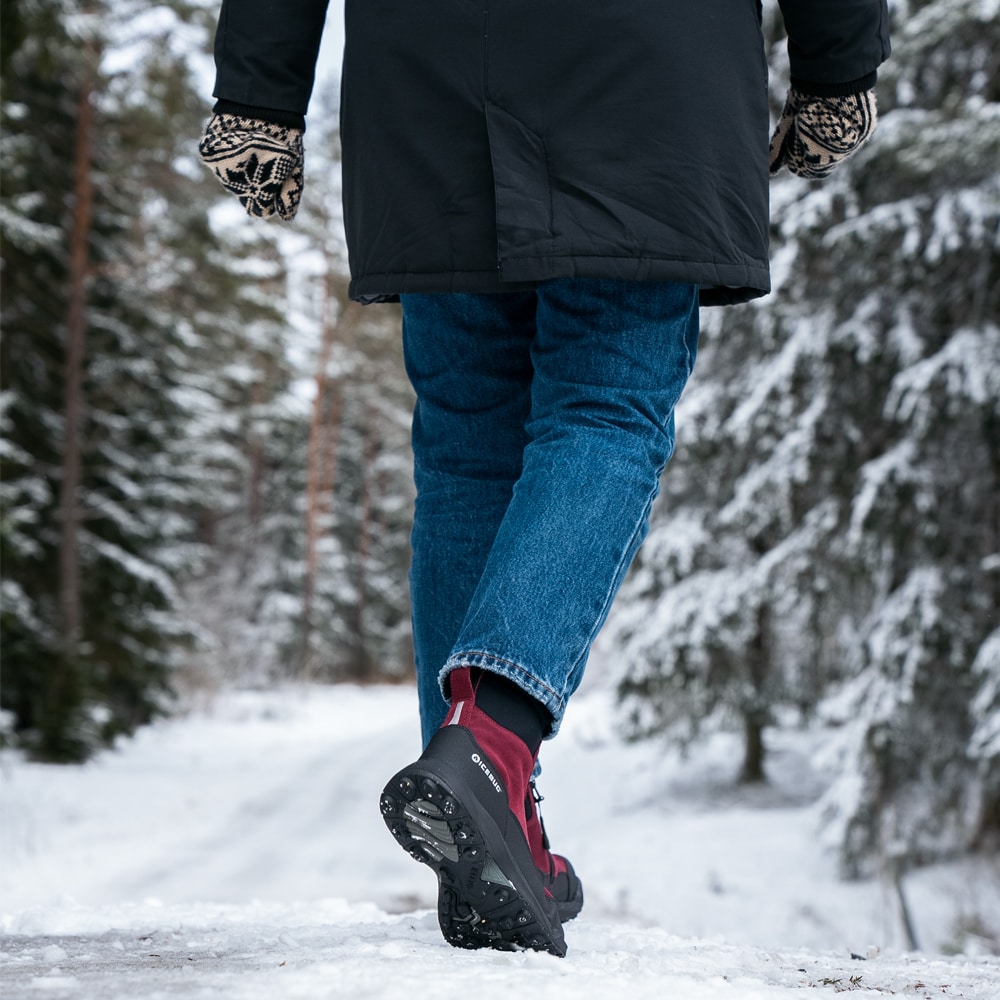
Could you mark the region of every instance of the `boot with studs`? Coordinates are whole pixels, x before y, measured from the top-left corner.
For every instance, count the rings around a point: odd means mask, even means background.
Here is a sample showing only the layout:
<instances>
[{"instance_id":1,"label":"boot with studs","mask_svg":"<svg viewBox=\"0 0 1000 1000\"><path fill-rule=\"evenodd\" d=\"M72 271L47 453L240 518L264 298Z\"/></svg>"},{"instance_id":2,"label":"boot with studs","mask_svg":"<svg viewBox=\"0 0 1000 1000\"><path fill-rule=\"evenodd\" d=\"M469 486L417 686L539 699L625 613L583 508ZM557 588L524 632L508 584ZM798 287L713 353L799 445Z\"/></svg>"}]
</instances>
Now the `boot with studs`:
<instances>
[{"instance_id":1,"label":"boot with studs","mask_svg":"<svg viewBox=\"0 0 1000 1000\"><path fill-rule=\"evenodd\" d=\"M434 871L439 882L438 905L439 924L446 941L457 948L530 949L563 956L566 950L559 909L529 847L525 809L535 757L522 740L478 709L470 670L462 668L449 673L451 707L448 716L419 759L399 771L386 785L381 795L381 813L390 832L404 850Z\"/></svg>"}]
</instances>

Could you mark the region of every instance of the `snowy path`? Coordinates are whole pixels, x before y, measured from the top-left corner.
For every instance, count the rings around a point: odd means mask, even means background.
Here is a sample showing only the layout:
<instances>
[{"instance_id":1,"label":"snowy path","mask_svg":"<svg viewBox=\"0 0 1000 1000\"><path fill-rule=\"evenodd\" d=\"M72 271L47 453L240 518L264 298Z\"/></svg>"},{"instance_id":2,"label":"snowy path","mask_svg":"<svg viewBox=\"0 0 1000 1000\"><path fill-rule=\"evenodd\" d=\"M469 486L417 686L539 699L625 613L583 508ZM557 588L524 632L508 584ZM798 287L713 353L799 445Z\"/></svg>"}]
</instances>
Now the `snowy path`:
<instances>
[{"instance_id":1,"label":"snowy path","mask_svg":"<svg viewBox=\"0 0 1000 1000\"><path fill-rule=\"evenodd\" d=\"M565 960L532 953L459 952L443 944L432 913L390 916L371 905L330 901L307 906L271 904L114 907L50 912L48 930L60 925L66 932L48 937L6 937L1 995L6 998L40 996L70 1000L83 997L107 1000L165 997L255 998L465 996L487 999L519 996L536 998L619 997L682 1000L786 1000L793 991L817 987L874 996L995 998L1000 984L1000 967L959 961L894 958L860 961L801 952L774 952L680 938L659 930L583 921L568 935L572 950Z\"/></svg>"},{"instance_id":2,"label":"snowy path","mask_svg":"<svg viewBox=\"0 0 1000 1000\"><path fill-rule=\"evenodd\" d=\"M1000 998L1000 959L901 955L894 911L877 885L840 884L819 849L807 800L815 790L801 747L774 747L775 787L749 802L726 784L733 764L725 742L683 768L652 745L620 747L607 731L602 694L578 698L560 740L545 752L546 820L559 848L571 854L588 888L584 914L566 928L570 954L563 961L544 955L457 952L442 943L433 914L434 878L400 852L383 827L374 804L383 778L417 749L412 690L339 688L225 695L206 711L155 726L84 768L49 768L3 756L0 825L0 995L6 1000L39 997L105 1000L187 998L401 997L430 992L443 997L666 997L672 1000L775 1000L808 988L875 996ZM971 908L1000 918L998 884L989 868L952 866L921 873L908 887L923 939L944 941L955 916Z\"/></svg>"}]
</instances>

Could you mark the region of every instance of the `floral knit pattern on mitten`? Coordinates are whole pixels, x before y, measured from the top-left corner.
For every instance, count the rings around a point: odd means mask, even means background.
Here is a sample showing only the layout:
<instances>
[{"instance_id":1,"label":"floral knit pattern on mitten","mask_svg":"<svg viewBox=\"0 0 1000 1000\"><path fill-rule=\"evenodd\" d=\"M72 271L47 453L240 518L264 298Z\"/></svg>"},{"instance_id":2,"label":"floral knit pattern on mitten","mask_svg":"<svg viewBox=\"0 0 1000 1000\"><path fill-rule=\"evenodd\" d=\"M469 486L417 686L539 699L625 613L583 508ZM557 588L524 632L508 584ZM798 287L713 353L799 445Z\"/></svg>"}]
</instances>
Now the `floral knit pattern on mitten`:
<instances>
[{"instance_id":1,"label":"floral knit pattern on mitten","mask_svg":"<svg viewBox=\"0 0 1000 1000\"><path fill-rule=\"evenodd\" d=\"M228 191L235 194L251 217L269 217L275 214L287 221L294 218L301 199L304 182L304 161L303 130L229 114L216 114L211 120L199 145L200 156Z\"/></svg>"}]
</instances>

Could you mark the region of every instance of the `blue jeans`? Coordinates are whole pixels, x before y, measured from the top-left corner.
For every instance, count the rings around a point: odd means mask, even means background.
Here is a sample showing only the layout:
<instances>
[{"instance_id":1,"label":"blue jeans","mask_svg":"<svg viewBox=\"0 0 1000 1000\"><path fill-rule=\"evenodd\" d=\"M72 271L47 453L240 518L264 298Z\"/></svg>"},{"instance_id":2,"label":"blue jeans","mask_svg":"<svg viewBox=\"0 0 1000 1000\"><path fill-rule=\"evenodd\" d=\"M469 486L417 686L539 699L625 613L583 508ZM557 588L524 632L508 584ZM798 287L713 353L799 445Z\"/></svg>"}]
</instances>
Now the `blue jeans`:
<instances>
[{"instance_id":1,"label":"blue jeans","mask_svg":"<svg viewBox=\"0 0 1000 1000\"><path fill-rule=\"evenodd\" d=\"M674 409L694 365L698 332L698 293L695 285L563 278L542 283L535 290L494 294L403 294L403 354L417 397L412 433L417 494L412 535L411 605L422 731L425 744L443 721L447 707L442 691L445 676L456 667L474 666L504 675L548 708L557 732L569 697L579 685L590 648L647 529L650 509L674 446Z\"/></svg>"}]
</instances>

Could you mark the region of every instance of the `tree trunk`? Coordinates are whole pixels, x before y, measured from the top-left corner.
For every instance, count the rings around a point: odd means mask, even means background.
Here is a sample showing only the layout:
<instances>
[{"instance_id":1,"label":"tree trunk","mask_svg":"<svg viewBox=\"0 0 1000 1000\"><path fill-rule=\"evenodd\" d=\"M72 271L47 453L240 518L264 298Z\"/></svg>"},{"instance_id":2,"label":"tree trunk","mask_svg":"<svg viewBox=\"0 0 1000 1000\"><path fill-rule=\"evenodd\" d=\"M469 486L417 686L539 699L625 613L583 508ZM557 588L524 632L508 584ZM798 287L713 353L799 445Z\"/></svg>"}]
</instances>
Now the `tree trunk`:
<instances>
[{"instance_id":1,"label":"tree trunk","mask_svg":"<svg viewBox=\"0 0 1000 1000\"><path fill-rule=\"evenodd\" d=\"M764 769L765 750L763 739L763 734L765 723L764 719L760 713L749 712L744 715L744 759L740 779L744 783L758 783L766 780Z\"/></svg>"},{"instance_id":2,"label":"tree trunk","mask_svg":"<svg viewBox=\"0 0 1000 1000\"><path fill-rule=\"evenodd\" d=\"M322 337L315 378L315 394L312 406L307 454L306 521L305 567L303 585L302 636L301 640L299 674L307 680L311 672L309 649L313 624L313 614L318 566L318 544L321 534L322 495L325 487L332 493L336 472L336 456L333 452L341 419L342 401L338 396L330 406L330 415L327 420L328 371L333 345L338 338L344 340L347 332L358 320L361 307L357 303L340 301L331 287L334 270L334 262L328 261L324 293ZM335 322L331 317L335 304L339 310Z\"/></svg>"},{"instance_id":3,"label":"tree trunk","mask_svg":"<svg viewBox=\"0 0 1000 1000\"><path fill-rule=\"evenodd\" d=\"M63 380L63 430L58 511L59 529L57 596L59 654L53 657L39 713L40 735L38 750L43 759L63 761L84 759L87 751L78 731L78 716L84 696L78 658L81 636L82 611L79 537L82 515L79 495L82 478L84 407L83 388L87 322L87 287L90 267L89 242L93 204L91 165L94 115L93 98L99 54L96 44L85 42L77 104L77 115L73 154L73 198L70 224Z\"/></svg>"},{"instance_id":4,"label":"tree trunk","mask_svg":"<svg viewBox=\"0 0 1000 1000\"><path fill-rule=\"evenodd\" d=\"M263 436L251 422L247 434L248 458L250 472L247 505L247 523L251 538L256 540L263 510L263 493L265 464L265 452ZM262 353L258 358L261 368L261 376L252 386L250 406L251 413L256 414L265 400L267 392L267 359Z\"/></svg>"},{"instance_id":5,"label":"tree trunk","mask_svg":"<svg viewBox=\"0 0 1000 1000\"><path fill-rule=\"evenodd\" d=\"M362 492L360 500L360 516L357 541L357 599L353 615L353 639L356 655L351 678L358 681L367 681L374 665L369 657L364 625L364 614L368 600L368 567L372 530L372 515L374 487L374 466L378 451L377 419L372 407L368 406L366 410L364 451L362 473Z\"/></svg>"},{"instance_id":6,"label":"tree trunk","mask_svg":"<svg viewBox=\"0 0 1000 1000\"><path fill-rule=\"evenodd\" d=\"M766 781L764 769L765 749L763 739L763 731L769 720L769 706L767 702L766 681L771 664L769 613L768 605L762 603L758 611L756 633L746 652L747 666L753 693L743 707L745 754L740 779L743 783L757 783Z\"/></svg>"},{"instance_id":7,"label":"tree trunk","mask_svg":"<svg viewBox=\"0 0 1000 1000\"><path fill-rule=\"evenodd\" d=\"M321 457L320 482L320 509L324 515L331 516L334 507L333 498L337 480L339 450L337 446L343 414L344 403L343 380L339 378L332 388L329 409L325 422L325 434Z\"/></svg>"},{"instance_id":8,"label":"tree trunk","mask_svg":"<svg viewBox=\"0 0 1000 1000\"><path fill-rule=\"evenodd\" d=\"M333 306L330 282L330 272L328 267L324 283L322 336L315 377L315 392L311 410L307 457L305 562L302 601L302 630L299 673L302 679L308 679L311 669L309 649L311 635L319 533L319 500L324 443L324 416L329 361L332 350L336 326L331 316Z\"/></svg>"},{"instance_id":9,"label":"tree trunk","mask_svg":"<svg viewBox=\"0 0 1000 1000\"><path fill-rule=\"evenodd\" d=\"M64 429L59 511L61 524L59 559L59 588L60 634L64 655L70 661L74 656L80 635L81 615L79 533L81 520L79 492L82 475L83 424L84 420L83 379L87 326L86 301L89 264L88 248L93 204L91 161L93 142L93 93L98 53L93 43L89 43L85 57L86 63L80 90L74 151L74 200L69 244L70 252L66 325L66 352L64 374Z\"/></svg>"},{"instance_id":10,"label":"tree trunk","mask_svg":"<svg viewBox=\"0 0 1000 1000\"><path fill-rule=\"evenodd\" d=\"M898 904L901 924L907 950L912 951L919 951L919 944L911 911L903 886L903 861L899 858L894 858L891 864L891 877Z\"/></svg>"}]
</instances>

